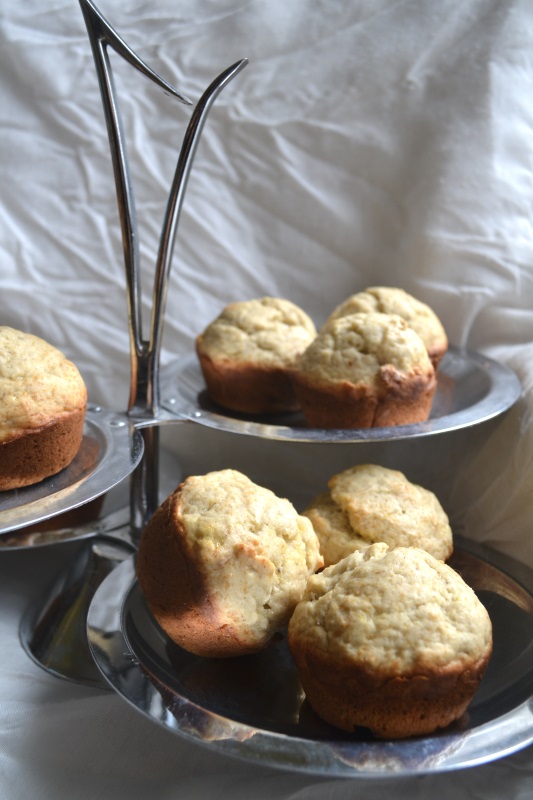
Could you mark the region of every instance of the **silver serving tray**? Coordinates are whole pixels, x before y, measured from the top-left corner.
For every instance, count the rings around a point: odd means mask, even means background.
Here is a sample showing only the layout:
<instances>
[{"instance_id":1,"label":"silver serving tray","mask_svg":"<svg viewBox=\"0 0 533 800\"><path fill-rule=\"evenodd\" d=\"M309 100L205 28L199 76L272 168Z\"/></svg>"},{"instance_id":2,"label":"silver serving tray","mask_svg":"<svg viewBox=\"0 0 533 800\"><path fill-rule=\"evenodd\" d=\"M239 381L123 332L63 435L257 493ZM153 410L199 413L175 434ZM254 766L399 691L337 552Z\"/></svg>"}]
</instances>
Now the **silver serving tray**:
<instances>
[{"instance_id":1,"label":"silver serving tray","mask_svg":"<svg viewBox=\"0 0 533 800\"><path fill-rule=\"evenodd\" d=\"M227 755L278 768L325 776L375 778L449 771L486 763L521 749L533 741L533 571L492 550L458 538L452 564L477 593L491 615L494 634L494 652L486 674L470 707L459 722L436 735L396 741L379 741L362 732L349 735L332 728L318 718L306 703L285 638L256 655L232 659L207 659L191 655L170 641L151 616L134 574L134 558L128 558L109 575L94 596L88 615L88 637L92 655L101 673L112 688L142 714L173 733Z\"/></svg>"},{"instance_id":2,"label":"silver serving tray","mask_svg":"<svg viewBox=\"0 0 533 800\"><path fill-rule=\"evenodd\" d=\"M79 451L72 463L58 474L31 486L16 490L0 492L0 535L31 525L40 523L62 513L90 503L129 476L141 460L143 453L143 440L141 434L126 415L110 411L94 405L87 408L82 444Z\"/></svg>"},{"instance_id":3,"label":"silver serving tray","mask_svg":"<svg viewBox=\"0 0 533 800\"><path fill-rule=\"evenodd\" d=\"M484 422L507 411L520 397L522 389L519 379L511 369L491 359L472 351L450 347L438 370L438 384L429 421L423 423L381 428L342 430L328 430L308 428L301 413L256 417L234 414L215 405L209 398L196 356L191 354L168 365L162 370L161 379L162 408L179 418L196 422L209 427L237 433L288 441L343 443L385 441L425 436L460 429Z\"/></svg>"}]
</instances>

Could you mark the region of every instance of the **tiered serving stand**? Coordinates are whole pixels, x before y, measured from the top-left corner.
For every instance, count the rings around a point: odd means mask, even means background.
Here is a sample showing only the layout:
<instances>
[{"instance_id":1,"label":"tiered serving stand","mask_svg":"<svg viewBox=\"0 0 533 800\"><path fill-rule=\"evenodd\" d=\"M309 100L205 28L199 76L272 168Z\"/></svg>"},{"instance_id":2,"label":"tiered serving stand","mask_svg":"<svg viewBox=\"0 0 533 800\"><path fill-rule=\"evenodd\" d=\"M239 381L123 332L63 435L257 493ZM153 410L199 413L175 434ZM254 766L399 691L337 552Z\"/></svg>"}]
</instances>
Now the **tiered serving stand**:
<instances>
[{"instance_id":1,"label":"tiered serving stand","mask_svg":"<svg viewBox=\"0 0 533 800\"><path fill-rule=\"evenodd\" d=\"M80 540L80 548L67 571L59 576L45 596L31 606L20 623L21 642L32 659L54 675L117 692L143 714L173 732L230 755L286 769L333 776L379 777L458 769L498 758L533 742L533 572L513 560L466 540L457 540L453 564L480 595L492 616L495 645L493 658L478 694L461 724L433 736L397 742L378 742L363 732L348 736L322 723L307 706L284 639L259 654L231 660L203 659L185 652L168 640L150 615L135 578L135 554L141 529L166 493L164 458L159 446L159 430L165 425L192 423L261 440L283 440L305 449L306 443L331 443L358 448L358 444L427 438L484 424L506 413L520 397L522 387L513 371L477 353L451 348L439 369L438 386L430 419L426 423L392 428L326 431L308 428L299 415L265 419L230 416L209 401L194 354L180 359L159 374L161 337L172 249L187 179L205 119L217 95L247 63L243 59L216 78L195 105L182 145L164 219L156 268L149 340L142 339L137 232L122 131L108 55L108 46L179 101L191 104L136 56L89 0L80 0L93 52L102 95L113 162L123 238L128 296L132 392L127 413L89 406L82 445L76 460L60 474L34 487L0 494L0 546L21 549Z\"/></svg>"}]
</instances>

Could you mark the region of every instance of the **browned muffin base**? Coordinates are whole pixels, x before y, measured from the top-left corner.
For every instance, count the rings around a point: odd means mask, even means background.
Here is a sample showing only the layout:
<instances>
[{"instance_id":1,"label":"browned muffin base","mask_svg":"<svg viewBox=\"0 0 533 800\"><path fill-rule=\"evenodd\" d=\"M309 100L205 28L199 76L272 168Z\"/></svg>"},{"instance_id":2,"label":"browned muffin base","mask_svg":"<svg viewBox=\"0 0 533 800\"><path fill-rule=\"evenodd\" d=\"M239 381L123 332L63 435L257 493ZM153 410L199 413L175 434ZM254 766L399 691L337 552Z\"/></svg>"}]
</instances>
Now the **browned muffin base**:
<instances>
[{"instance_id":1,"label":"browned muffin base","mask_svg":"<svg viewBox=\"0 0 533 800\"><path fill-rule=\"evenodd\" d=\"M245 414L267 414L289 412L298 410L299 406L288 370L277 368L270 369L252 364L242 365L228 361L216 362L206 355L197 350L201 368L210 398L222 407Z\"/></svg>"},{"instance_id":2,"label":"browned muffin base","mask_svg":"<svg viewBox=\"0 0 533 800\"><path fill-rule=\"evenodd\" d=\"M195 655L214 657L228 657L257 652L257 645L250 646L239 637L238 631L221 616L209 595L205 579L186 543L185 534L176 517L175 509L179 501L179 486L177 491L173 494L159 507L146 526L141 537L136 564L136 574L150 611L164 632L177 644Z\"/></svg>"},{"instance_id":3,"label":"browned muffin base","mask_svg":"<svg viewBox=\"0 0 533 800\"><path fill-rule=\"evenodd\" d=\"M490 651L479 661L466 668L425 670L411 675L378 674L356 663L340 664L326 654L306 648L305 644L289 636L289 643L308 702L318 716L335 727L351 732L360 727L369 729L376 737L396 739L429 734L448 726L462 716L473 698L485 671L490 657Z\"/></svg>"},{"instance_id":4,"label":"browned muffin base","mask_svg":"<svg viewBox=\"0 0 533 800\"><path fill-rule=\"evenodd\" d=\"M383 367L381 371L381 388L377 393L365 386L353 384L347 381L340 382L330 385L318 385L301 373L295 373L293 377L295 392L301 405L306 421L310 426L320 428L364 428L394 426L423 422L429 418L437 383L433 374L414 375L407 381L394 367Z\"/></svg>"},{"instance_id":5,"label":"browned muffin base","mask_svg":"<svg viewBox=\"0 0 533 800\"><path fill-rule=\"evenodd\" d=\"M438 368L448 349L447 345L446 347L440 347L428 348L428 355L434 368L435 372L437 372Z\"/></svg>"},{"instance_id":6,"label":"browned muffin base","mask_svg":"<svg viewBox=\"0 0 533 800\"><path fill-rule=\"evenodd\" d=\"M49 424L10 441L0 444L0 491L16 489L35 484L46 478L58 473L72 462L80 448L83 436L83 429L86 412L85 407L76 410Z\"/></svg>"}]
</instances>

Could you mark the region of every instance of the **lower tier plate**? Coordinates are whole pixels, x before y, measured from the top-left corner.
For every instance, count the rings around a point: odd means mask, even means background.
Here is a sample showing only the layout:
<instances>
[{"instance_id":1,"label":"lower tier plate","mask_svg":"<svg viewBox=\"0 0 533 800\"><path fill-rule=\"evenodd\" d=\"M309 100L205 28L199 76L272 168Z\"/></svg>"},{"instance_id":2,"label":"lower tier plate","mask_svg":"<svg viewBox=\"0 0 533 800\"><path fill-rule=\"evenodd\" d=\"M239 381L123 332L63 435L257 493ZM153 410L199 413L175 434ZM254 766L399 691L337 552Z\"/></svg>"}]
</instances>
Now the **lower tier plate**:
<instances>
[{"instance_id":1,"label":"lower tier plate","mask_svg":"<svg viewBox=\"0 0 533 800\"><path fill-rule=\"evenodd\" d=\"M487 607L493 624L494 648L488 670L469 709L459 723L431 736L395 741L379 741L364 733L346 734L320 721L306 702L285 638L256 655L230 659L206 659L189 654L169 640L151 616L135 578L133 557L126 560L112 572L96 592L88 614L88 638L94 660L110 686L142 714L176 734L202 744L224 754L278 768L325 776L376 778L455 770L492 761L533 743L533 572L514 560L482 546L458 538L451 566L458 570Z\"/></svg>"}]
</instances>

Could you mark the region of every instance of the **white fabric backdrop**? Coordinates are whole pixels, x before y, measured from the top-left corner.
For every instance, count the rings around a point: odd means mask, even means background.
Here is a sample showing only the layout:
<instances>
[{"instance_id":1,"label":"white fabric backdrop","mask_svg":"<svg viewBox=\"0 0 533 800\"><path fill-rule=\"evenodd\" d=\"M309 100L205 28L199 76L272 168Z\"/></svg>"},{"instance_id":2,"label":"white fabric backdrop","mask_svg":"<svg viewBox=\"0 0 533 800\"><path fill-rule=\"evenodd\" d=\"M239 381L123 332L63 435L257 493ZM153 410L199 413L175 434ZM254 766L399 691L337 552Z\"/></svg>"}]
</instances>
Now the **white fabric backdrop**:
<instances>
[{"instance_id":1,"label":"white fabric backdrop","mask_svg":"<svg viewBox=\"0 0 533 800\"><path fill-rule=\"evenodd\" d=\"M222 92L210 114L197 153L180 222L167 307L163 362L190 351L193 338L229 301L270 294L293 299L320 324L335 305L351 293L372 284L399 285L434 306L453 344L475 348L514 367L525 385L524 399L503 419L468 433L382 450L297 449L189 430L174 444L187 470L246 464L257 478L278 480L280 490L297 475L300 496L315 492L316 484L339 466L371 457L400 468L437 490L458 531L490 543L533 565L533 539L530 535L533 469L533 237L532 233L533 73L533 7L528 0L359 0L349 3L338 0L101 0L98 7L139 55L194 101L224 68L246 56L250 65ZM123 411L128 403L129 364L124 271L109 148L92 56L79 6L75 0L4 0L0 9L0 323L36 333L64 350L81 368L92 400ZM147 741L151 754L175 752L176 742L121 707L120 700L61 688L26 664L13 635L4 697L20 695L20 657L32 684L32 694L3 707L4 724L12 731L4 765L12 796L58 797L67 775L78 775L82 765L69 739L64 775L37 794L24 753L20 716L50 695L56 742L82 713L74 701L85 697L96 729L107 715L119 721L110 773L116 782L114 797L147 797L147 792L121 774L133 768L120 739L137 736L137 753ZM113 60L127 136L141 235L145 322L151 306L151 279L166 196L190 111L117 59ZM220 796L319 797L311 780L274 775L259 790L252 769L232 768L225 784L215 760L203 783L186 783L181 796L196 797L215 784ZM475 772L436 783L444 799L464 785L465 796L474 796ZM178 771L166 761L157 796L171 797ZM509 768L494 766L485 796L498 797ZM50 739L40 751L34 734L30 749L52 772ZM79 744L102 758L99 734ZM424 783L409 782L394 790L412 798ZM96 778L86 775L87 797L100 796ZM328 784L325 791L336 797L348 796L346 785ZM511 761L521 769L530 772L527 755Z\"/></svg>"}]
</instances>

